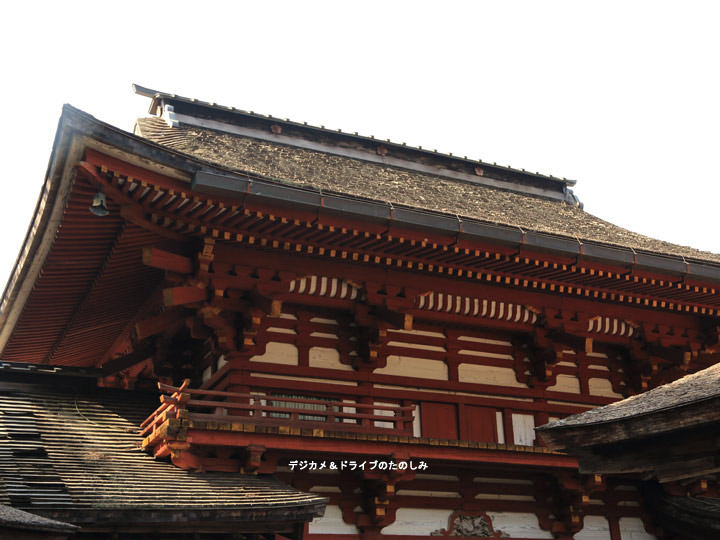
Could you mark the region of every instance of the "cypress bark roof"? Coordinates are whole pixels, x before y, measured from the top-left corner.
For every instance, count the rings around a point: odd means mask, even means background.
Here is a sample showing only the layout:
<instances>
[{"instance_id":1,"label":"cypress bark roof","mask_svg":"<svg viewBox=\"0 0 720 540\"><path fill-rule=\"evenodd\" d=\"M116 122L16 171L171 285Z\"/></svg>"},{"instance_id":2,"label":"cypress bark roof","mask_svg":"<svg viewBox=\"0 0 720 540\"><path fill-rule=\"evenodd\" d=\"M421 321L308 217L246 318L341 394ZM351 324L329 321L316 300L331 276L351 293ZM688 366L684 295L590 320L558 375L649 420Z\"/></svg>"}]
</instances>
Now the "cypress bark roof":
<instances>
[{"instance_id":1,"label":"cypress bark roof","mask_svg":"<svg viewBox=\"0 0 720 540\"><path fill-rule=\"evenodd\" d=\"M155 408L152 402L131 392L99 391L77 394L32 386L26 389L0 388L0 503L32 512L54 510L72 511L85 510L116 510L247 511L255 514L278 510L286 511L296 519L303 513L311 517L322 512L326 499L317 495L304 493L284 484L272 476L192 472L183 470L169 463L158 461L140 449L139 422ZM236 512L233 517L243 516Z\"/></svg>"},{"instance_id":2,"label":"cypress bark roof","mask_svg":"<svg viewBox=\"0 0 720 540\"><path fill-rule=\"evenodd\" d=\"M283 183L425 210L458 216L474 220L590 242L616 246L663 255L716 263L720 263L720 255L660 241L619 227L587 213L579 207L560 200L463 181L447 177L324 152L191 125L170 126L161 118L142 118L137 121L135 133L158 144L235 172L252 174Z\"/></svg>"},{"instance_id":3,"label":"cypress bark roof","mask_svg":"<svg viewBox=\"0 0 720 540\"><path fill-rule=\"evenodd\" d=\"M0 504L0 531L5 527L15 529L41 531L72 532L76 531L77 527L71 524L58 521L42 517L37 515Z\"/></svg>"},{"instance_id":4,"label":"cypress bark roof","mask_svg":"<svg viewBox=\"0 0 720 540\"><path fill-rule=\"evenodd\" d=\"M654 414L695 404L712 399L720 397L720 363L672 382L645 392L611 404L561 419L537 428L541 432L566 428L586 426L609 423ZM698 418L698 423L702 423L703 418Z\"/></svg>"}]
</instances>

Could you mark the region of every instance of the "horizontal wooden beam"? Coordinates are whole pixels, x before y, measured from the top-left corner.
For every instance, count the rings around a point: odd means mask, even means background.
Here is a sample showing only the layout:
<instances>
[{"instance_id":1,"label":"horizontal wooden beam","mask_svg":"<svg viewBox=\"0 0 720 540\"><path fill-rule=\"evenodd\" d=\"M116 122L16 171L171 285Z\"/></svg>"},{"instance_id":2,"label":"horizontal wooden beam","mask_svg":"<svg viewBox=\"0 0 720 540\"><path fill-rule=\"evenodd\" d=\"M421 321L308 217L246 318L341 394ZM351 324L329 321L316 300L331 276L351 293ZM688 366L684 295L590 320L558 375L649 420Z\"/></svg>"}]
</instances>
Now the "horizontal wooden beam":
<instances>
[{"instance_id":1,"label":"horizontal wooden beam","mask_svg":"<svg viewBox=\"0 0 720 540\"><path fill-rule=\"evenodd\" d=\"M104 376L111 375L128 368L149 358L152 357L156 350L154 346L146 346L132 352L132 353L116 358L110 360L106 362L101 366L102 374Z\"/></svg>"},{"instance_id":2,"label":"horizontal wooden beam","mask_svg":"<svg viewBox=\"0 0 720 540\"><path fill-rule=\"evenodd\" d=\"M143 248L142 253L142 261L145 265L167 271L176 272L182 274L192 274L194 267L192 259L156 248Z\"/></svg>"},{"instance_id":3,"label":"horizontal wooden beam","mask_svg":"<svg viewBox=\"0 0 720 540\"><path fill-rule=\"evenodd\" d=\"M207 301L208 297L208 292L204 287L186 286L182 286L178 287L174 287L163 289L163 302L166 307L180 306L182 305L195 304Z\"/></svg>"},{"instance_id":4,"label":"horizontal wooden beam","mask_svg":"<svg viewBox=\"0 0 720 540\"><path fill-rule=\"evenodd\" d=\"M184 321L185 315L181 308L168 309L162 313L139 322L135 326L135 333L137 341L141 341L151 336L156 335Z\"/></svg>"},{"instance_id":5,"label":"horizontal wooden beam","mask_svg":"<svg viewBox=\"0 0 720 540\"><path fill-rule=\"evenodd\" d=\"M422 274L409 274L403 271L350 261L325 260L319 265L316 258L295 254L261 253L249 248L220 244L215 247L215 261L245 265L251 260L254 267L278 271L290 268L299 275L321 275L358 283L372 281L398 287L406 287L410 282L413 288L422 291L435 291L447 294L475 297L524 305L530 305L538 309L549 308L570 310L595 315L632 320L639 323L646 322L688 328L699 329L699 321L695 315L664 312L645 308L580 298L567 297L561 294L533 289L522 289L498 285L484 280L455 278Z\"/></svg>"},{"instance_id":6,"label":"horizontal wooden beam","mask_svg":"<svg viewBox=\"0 0 720 540\"><path fill-rule=\"evenodd\" d=\"M350 455L371 456L375 459L384 456L391 456L398 451L397 443L378 441L333 439L316 437L308 437L225 431L211 431L188 429L186 435L186 442L196 445L207 446L227 446L244 447L252 444L265 446L268 450L285 450L292 451L299 456L303 452L317 452L336 455ZM578 464L575 458L564 455L545 453L522 452L441 446L435 446L420 444L405 445L412 460L438 460L444 463L453 462L471 463L476 466L480 464L499 464L532 466L542 468L552 468L577 469Z\"/></svg>"},{"instance_id":7,"label":"horizontal wooden beam","mask_svg":"<svg viewBox=\"0 0 720 540\"><path fill-rule=\"evenodd\" d=\"M342 371L345 381L370 381L374 384L384 384L396 387L408 386L409 390L400 389L398 398L407 398L407 391L413 392L413 396L418 395L412 390L421 385L432 384L432 388L440 391L477 393L502 397L535 398L562 401L572 399L574 403L582 402L587 405L587 409L611 403L617 400L601 396L570 394L531 388L511 387L488 384L468 383L421 379L408 376L403 377L392 375L372 374L354 371ZM228 385L277 386L277 381L273 376L288 374L288 366L237 359L233 363L233 368L239 371L229 375ZM377 389L366 386L322 385L324 383L286 380L282 382L284 387L303 388L310 390L314 387L319 390L351 395L391 395L391 389ZM293 366L293 375L332 380L338 376L337 370L322 368L311 368L300 366ZM512 400L504 402L507 408L523 408L528 402ZM439 399L437 395L427 391L425 399L432 401ZM582 410L575 405L568 412L576 413ZM243 375L241 370L254 373L252 377ZM448 399L451 394L445 393L441 399ZM530 407L537 407L539 403L530 403ZM262 377L264 373L271 374L267 377Z\"/></svg>"}]
</instances>

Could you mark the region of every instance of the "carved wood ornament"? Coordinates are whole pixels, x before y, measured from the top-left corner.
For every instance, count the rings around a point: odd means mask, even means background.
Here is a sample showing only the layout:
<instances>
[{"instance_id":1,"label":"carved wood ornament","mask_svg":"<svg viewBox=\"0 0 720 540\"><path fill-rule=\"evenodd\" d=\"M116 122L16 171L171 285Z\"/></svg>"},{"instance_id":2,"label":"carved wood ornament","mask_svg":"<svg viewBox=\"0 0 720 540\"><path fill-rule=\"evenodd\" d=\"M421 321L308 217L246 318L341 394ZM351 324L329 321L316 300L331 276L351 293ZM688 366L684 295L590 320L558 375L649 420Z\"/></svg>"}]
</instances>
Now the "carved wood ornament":
<instances>
[{"instance_id":1,"label":"carved wood ornament","mask_svg":"<svg viewBox=\"0 0 720 540\"><path fill-rule=\"evenodd\" d=\"M440 529L430 532L431 536L477 537L500 538L510 536L499 530L494 530L490 517L485 513L480 511L469 513L461 511L456 511L449 517L447 529Z\"/></svg>"}]
</instances>

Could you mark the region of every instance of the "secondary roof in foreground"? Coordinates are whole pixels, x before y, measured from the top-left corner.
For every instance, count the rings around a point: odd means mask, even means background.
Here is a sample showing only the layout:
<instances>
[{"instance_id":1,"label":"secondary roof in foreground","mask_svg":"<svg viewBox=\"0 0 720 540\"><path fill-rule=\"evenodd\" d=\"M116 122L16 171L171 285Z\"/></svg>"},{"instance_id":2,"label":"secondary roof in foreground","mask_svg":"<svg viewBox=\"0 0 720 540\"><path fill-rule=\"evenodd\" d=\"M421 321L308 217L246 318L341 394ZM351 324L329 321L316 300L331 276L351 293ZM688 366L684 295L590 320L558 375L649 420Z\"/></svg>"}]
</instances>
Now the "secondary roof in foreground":
<instances>
[{"instance_id":1,"label":"secondary roof in foreground","mask_svg":"<svg viewBox=\"0 0 720 540\"><path fill-rule=\"evenodd\" d=\"M241 523L250 531L254 526L265 531L268 523L274 524L276 532L294 533L297 526L322 514L327 499L314 494L303 493L270 476L227 473L190 472L158 460L140 450L139 423L155 406L145 395L78 386L67 392L40 386L7 383L0 386L0 503L49 518L81 525L89 523L123 524L127 517L133 523L164 523L176 527L194 523L213 522L215 528L230 523Z\"/></svg>"}]
</instances>

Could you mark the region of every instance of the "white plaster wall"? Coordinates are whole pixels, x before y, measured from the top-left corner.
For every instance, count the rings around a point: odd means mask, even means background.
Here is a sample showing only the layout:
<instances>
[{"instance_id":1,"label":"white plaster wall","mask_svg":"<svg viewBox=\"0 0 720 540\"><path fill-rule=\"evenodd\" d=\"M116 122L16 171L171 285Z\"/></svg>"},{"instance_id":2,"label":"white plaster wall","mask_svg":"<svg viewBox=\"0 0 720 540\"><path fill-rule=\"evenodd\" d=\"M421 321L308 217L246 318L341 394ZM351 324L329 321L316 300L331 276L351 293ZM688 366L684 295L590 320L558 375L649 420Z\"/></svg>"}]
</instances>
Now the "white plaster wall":
<instances>
[{"instance_id":1,"label":"white plaster wall","mask_svg":"<svg viewBox=\"0 0 720 540\"><path fill-rule=\"evenodd\" d=\"M342 406L342 412L353 414L357 413L356 407L350 406ZM358 424L357 420L353 418L343 418L343 423ZM352 400L346 399L342 401L343 404L348 403L352 404L356 403Z\"/></svg>"},{"instance_id":2,"label":"white plaster wall","mask_svg":"<svg viewBox=\"0 0 720 540\"><path fill-rule=\"evenodd\" d=\"M501 411L496 411L496 421L497 429L498 443L503 444L506 442L505 439L504 426L503 415Z\"/></svg>"},{"instance_id":3,"label":"white plaster wall","mask_svg":"<svg viewBox=\"0 0 720 540\"><path fill-rule=\"evenodd\" d=\"M611 382L606 379L594 378L590 378L588 382L589 387L589 391L591 395L607 397L618 398L622 398L622 395L617 393L613 391Z\"/></svg>"},{"instance_id":4,"label":"white plaster wall","mask_svg":"<svg viewBox=\"0 0 720 540\"><path fill-rule=\"evenodd\" d=\"M298 350L293 344L271 342L267 344L265 354L253 356L250 360L257 362L262 362L287 365L298 365Z\"/></svg>"},{"instance_id":5,"label":"white plaster wall","mask_svg":"<svg viewBox=\"0 0 720 540\"><path fill-rule=\"evenodd\" d=\"M224 355L221 355L218 359L217 363L217 367L218 371L224 367L228 362L227 360L226 360Z\"/></svg>"},{"instance_id":6,"label":"white plaster wall","mask_svg":"<svg viewBox=\"0 0 720 540\"><path fill-rule=\"evenodd\" d=\"M624 517L619 520L619 524L621 535L621 540L657 540L657 537L651 534L646 532L642 521L640 518L632 517Z\"/></svg>"},{"instance_id":7,"label":"white plaster wall","mask_svg":"<svg viewBox=\"0 0 720 540\"><path fill-rule=\"evenodd\" d=\"M205 382L209 380L212 376L213 374L213 370L211 365L209 365L203 370L202 377L202 381Z\"/></svg>"},{"instance_id":8,"label":"white plaster wall","mask_svg":"<svg viewBox=\"0 0 720 540\"><path fill-rule=\"evenodd\" d=\"M583 522L583 529L574 535L574 540L611 540L610 530L608 520L602 516L585 516Z\"/></svg>"},{"instance_id":9,"label":"white plaster wall","mask_svg":"<svg viewBox=\"0 0 720 540\"><path fill-rule=\"evenodd\" d=\"M532 513L506 512L486 512L490 518L495 531L501 531L511 537L539 539L552 539L553 535L549 532L541 529L536 515Z\"/></svg>"},{"instance_id":10,"label":"white plaster wall","mask_svg":"<svg viewBox=\"0 0 720 540\"><path fill-rule=\"evenodd\" d=\"M535 424L533 415L512 413L512 420L514 443L515 445L533 446L535 438L535 434L534 430Z\"/></svg>"},{"instance_id":11,"label":"white plaster wall","mask_svg":"<svg viewBox=\"0 0 720 540\"><path fill-rule=\"evenodd\" d=\"M325 510L324 516L320 518L315 518L309 525L309 533L314 534L358 534L357 528L353 525L346 524L343 520L341 510L339 506L334 506L328 505Z\"/></svg>"},{"instance_id":12,"label":"white plaster wall","mask_svg":"<svg viewBox=\"0 0 720 540\"><path fill-rule=\"evenodd\" d=\"M414 437L421 437L421 407L419 403L416 403L415 409L413 413L414 415L412 428Z\"/></svg>"},{"instance_id":13,"label":"white plaster wall","mask_svg":"<svg viewBox=\"0 0 720 540\"><path fill-rule=\"evenodd\" d=\"M395 523L383 528L381 532L388 535L416 535L429 536L431 532L440 529L447 529L449 517L454 510L426 509L401 508L397 510Z\"/></svg>"},{"instance_id":14,"label":"white plaster wall","mask_svg":"<svg viewBox=\"0 0 720 540\"><path fill-rule=\"evenodd\" d=\"M446 348L439 346L422 344L409 342L395 341L390 341L386 344L389 346L393 346L404 347L414 349L430 351L437 352L446 352Z\"/></svg>"},{"instance_id":15,"label":"white plaster wall","mask_svg":"<svg viewBox=\"0 0 720 540\"><path fill-rule=\"evenodd\" d=\"M384 368L376 369L373 373L380 374L413 377L436 380L448 381L448 370L447 366L443 361L412 357L395 355L390 355L387 359L387 364Z\"/></svg>"},{"instance_id":16,"label":"white plaster wall","mask_svg":"<svg viewBox=\"0 0 720 540\"><path fill-rule=\"evenodd\" d=\"M269 332L273 332L287 334L296 335L297 333L295 330L287 328L275 327L270 327L266 330Z\"/></svg>"},{"instance_id":17,"label":"white plaster wall","mask_svg":"<svg viewBox=\"0 0 720 540\"><path fill-rule=\"evenodd\" d=\"M581 393L580 382L576 376L567 374L559 374L556 380L556 384L547 388L548 391L564 392L569 393L575 393L577 394Z\"/></svg>"},{"instance_id":18,"label":"white plaster wall","mask_svg":"<svg viewBox=\"0 0 720 540\"><path fill-rule=\"evenodd\" d=\"M514 357L509 354L496 353L482 350L466 349L462 349L458 351L458 354L463 355L478 357L490 358L508 360L512 361Z\"/></svg>"},{"instance_id":19,"label":"white plaster wall","mask_svg":"<svg viewBox=\"0 0 720 540\"><path fill-rule=\"evenodd\" d=\"M353 371L352 366L341 363L339 353L337 350L323 347L312 347L309 351L309 366L321 368L342 370L347 371Z\"/></svg>"},{"instance_id":20,"label":"white plaster wall","mask_svg":"<svg viewBox=\"0 0 720 540\"><path fill-rule=\"evenodd\" d=\"M310 322L317 323L328 324L337 326L338 324L337 320L318 317L314 317L310 319Z\"/></svg>"},{"instance_id":21,"label":"white plaster wall","mask_svg":"<svg viewBox=\"0 0 720 540\"><path fill-rule=\"evenodd\" d=\"M394 428L394 422L374 421L374 426L377 427L386 428L390 429ZM394 416L394 412L392 411L381 409L374 409L373 414L381 416ZM383 402L374 402L375 405L384 406L397 406L396 404Z\"/></svg>"},{"instance_id":22,"label":"white plaster wall","mask_svg":"<svg viewBox=\"0 0 720 540\"><path fill-rule=\"evenodd\" d=\"M528 386L517 381L514 369L492 366L488 366L473 364L460 364L458 368L458 376L460 382L495 385L522 388L528 388Z\"/></svg>"}]
</instances>

